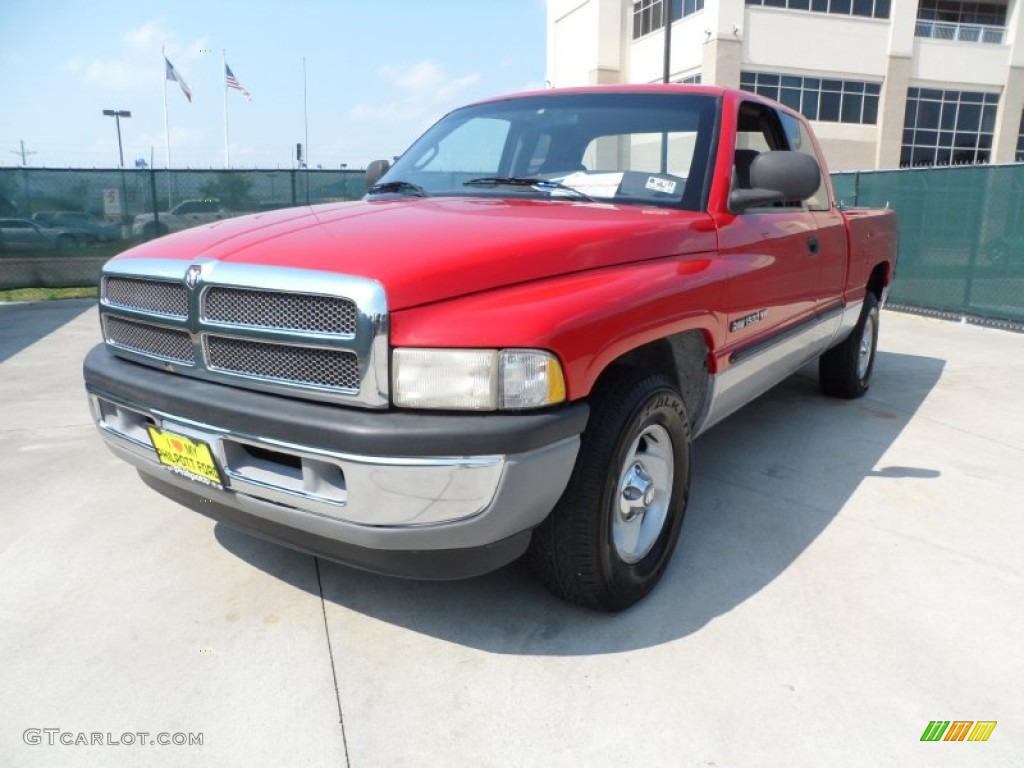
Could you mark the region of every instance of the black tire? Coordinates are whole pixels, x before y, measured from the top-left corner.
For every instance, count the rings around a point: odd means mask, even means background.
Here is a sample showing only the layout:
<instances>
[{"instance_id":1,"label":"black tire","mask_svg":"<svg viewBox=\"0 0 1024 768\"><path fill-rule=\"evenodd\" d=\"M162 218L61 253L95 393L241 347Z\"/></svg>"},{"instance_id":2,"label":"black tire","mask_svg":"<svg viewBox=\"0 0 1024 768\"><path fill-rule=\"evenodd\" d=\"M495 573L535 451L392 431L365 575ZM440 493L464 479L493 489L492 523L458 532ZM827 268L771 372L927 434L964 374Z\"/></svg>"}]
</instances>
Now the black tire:
<instances>
[{"instance_id":1,"label":"black tire","mask_svg":"<svg viewBox=\"0 0 1024 768\"><path fill-rule=\"evenodd\" d=\"M596 610L620 611L634 604L650 592L662 576L677 544L689 495L691 434L684 403L673 382L666 376L625 368L609 372L591 396L591 413L572 476L558 504L546 520L534 531L529 556L537 575L550 591L567 601ZM639 485L634 468L638 463L647 475L646 493ZM636 547L629 547L622 538L638 530ZM671 478L666 478L666 466L671 465Z\"/></svg>"},{"instance_id":2,"label":"black tire","mask_svg":"<svg viewBox=\"0 0 1024 768\"><path fill-rule=\"evenodd\" d=\"M78 247L78 241L73 235L59 235L56 241L56 245L59 250L70 250Z\"/></svg>"},{"instance_id":3,"label":"black tire","mask_svg":"<svg viewBox=\"0 0 1024 768\"><path fill-rule=\"evenodd\" d=\"M877 296L869 292L865 298L860 318L847 339L821 356L819 360L819 378L821 389L826 395L847 399L855 399L864 395L868 390L875 360L879 323L879 308Z\"/></svg>"}]
</instances>

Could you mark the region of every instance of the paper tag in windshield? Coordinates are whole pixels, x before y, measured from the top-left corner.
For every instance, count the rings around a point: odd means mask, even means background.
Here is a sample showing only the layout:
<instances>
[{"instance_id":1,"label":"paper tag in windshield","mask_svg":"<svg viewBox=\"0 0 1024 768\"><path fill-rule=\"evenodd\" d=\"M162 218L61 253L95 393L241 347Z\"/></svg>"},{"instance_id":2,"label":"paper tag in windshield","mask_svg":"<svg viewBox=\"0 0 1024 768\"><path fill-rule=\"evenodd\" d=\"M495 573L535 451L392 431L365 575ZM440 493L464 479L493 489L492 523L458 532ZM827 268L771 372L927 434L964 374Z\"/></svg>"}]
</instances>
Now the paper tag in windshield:
<instances>
[{"instance_id":1,"label":"paper tag in windshield","mask_svg":"<svg viewBox=\"0 0 1024 768\"><path fill-rule=\"evenodd\" d=\"M677 183L674 181L657 177L648 177L644 188L652 191L670 194L674 194L676 189Z\"/></svg>"},{"instance_id":2,"label":"paper tag in windshield","mask_svg":"<svg viewBox=\"0 0 1024 768\"><path fill-rule=\"evenodd\" d=\"M624 175L623 172L600 173L590 174L583 172L575 172L557 181L591 197L600 198L612 198L616 195ZM552 191L552 196L558 196L558 190ZM564 190L562 194L570 194Z\"/></svg>"}]
</instances>

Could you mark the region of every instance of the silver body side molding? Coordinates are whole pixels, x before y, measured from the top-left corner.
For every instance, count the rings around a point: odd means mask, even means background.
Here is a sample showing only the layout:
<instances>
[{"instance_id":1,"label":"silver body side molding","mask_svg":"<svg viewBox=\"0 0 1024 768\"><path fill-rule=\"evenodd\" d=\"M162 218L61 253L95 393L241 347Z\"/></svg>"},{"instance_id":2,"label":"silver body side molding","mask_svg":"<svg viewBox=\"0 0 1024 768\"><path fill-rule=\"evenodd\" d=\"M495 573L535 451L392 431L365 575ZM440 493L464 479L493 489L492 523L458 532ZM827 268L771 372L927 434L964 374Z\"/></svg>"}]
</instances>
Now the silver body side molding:
<instances>
[{"instance_id":1,"label":"silver body side molding","mask_svg":"<svg viewBox=\"0 0 1024 768\"><path fill-rule=\"evenodd\" d=\"M768 390L841 341L852 331L861 313L863 301L845 305L841 310L819 317L796 332L779 336L778 340L748 355L744 355L721 373L710 376L707 400L706 416L695 430L695 435L699 435Z\"/></svg>"}]
</instances>

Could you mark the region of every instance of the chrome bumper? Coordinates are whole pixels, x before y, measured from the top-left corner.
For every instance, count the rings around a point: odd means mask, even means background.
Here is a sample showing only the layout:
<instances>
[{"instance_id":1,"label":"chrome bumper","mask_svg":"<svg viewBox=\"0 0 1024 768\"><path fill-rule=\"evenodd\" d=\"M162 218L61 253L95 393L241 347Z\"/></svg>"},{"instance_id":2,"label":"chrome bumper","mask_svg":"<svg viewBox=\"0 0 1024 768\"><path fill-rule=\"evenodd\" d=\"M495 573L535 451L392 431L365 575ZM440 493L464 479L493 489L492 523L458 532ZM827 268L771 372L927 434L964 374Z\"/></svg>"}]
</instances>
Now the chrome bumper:
<instances>
[{"instance_id":1,"label":"chrome bumper","mask_svg":"<svg viewBox=\"0 0 1024 768\"><path fill-rule=\"evenodd\" d=\"M185 492L307 534L363 548L386 550L445 550L486 546L532 529L544 519L563 492L576 459L580 437L571 437L522 453L475 456L374 456L349 454L247 434L175 416L90 388L89 399L94 419L108 448L147 476ZM209 443L224 480L224 489L215 489L175 474L161 464L146 432L150 425Z\"/></svg>"}]
</instances>

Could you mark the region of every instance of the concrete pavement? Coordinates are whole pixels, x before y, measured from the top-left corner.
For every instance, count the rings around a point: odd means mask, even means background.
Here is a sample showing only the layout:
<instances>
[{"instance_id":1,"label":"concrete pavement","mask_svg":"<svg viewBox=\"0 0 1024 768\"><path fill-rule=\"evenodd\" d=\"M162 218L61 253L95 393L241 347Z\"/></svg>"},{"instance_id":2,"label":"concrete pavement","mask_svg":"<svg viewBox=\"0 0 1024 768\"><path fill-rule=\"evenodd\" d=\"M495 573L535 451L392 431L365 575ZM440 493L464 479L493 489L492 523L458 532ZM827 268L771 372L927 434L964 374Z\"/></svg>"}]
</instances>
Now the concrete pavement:
<instances>
[{"instance_id":1,"label":"concrete pavement","mask_svg":"<svg viewBox=\"0 0 1024 768\"><path fill-rule=\"evenodd\" d=\"M520 565L465 583L417 583L360 573L248 537L180 508L146 489L131 470L105 451L91 424L81 384L80 359L100 335L91 301L0 307L0 766L315 766L1024 766L1024 583L1020 556L1024 525L1024 335L885 312L873 388L861 402L839 402L819 396L813 368L807 368L697 441L693 495L678 551L663 584L641 605L615 617L581 611L549 597ZM996 720L988 742L920 742L931 720ZM202 744L150 745L160 735L201 734Z\"/></svg>"}]
</instances>

